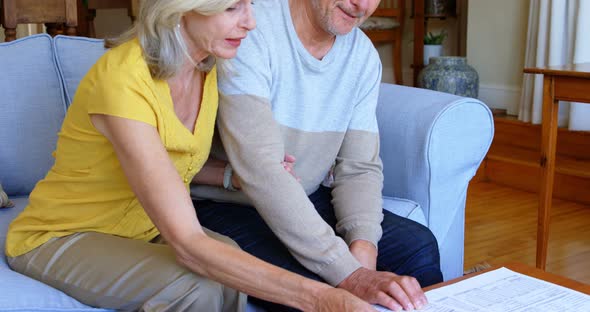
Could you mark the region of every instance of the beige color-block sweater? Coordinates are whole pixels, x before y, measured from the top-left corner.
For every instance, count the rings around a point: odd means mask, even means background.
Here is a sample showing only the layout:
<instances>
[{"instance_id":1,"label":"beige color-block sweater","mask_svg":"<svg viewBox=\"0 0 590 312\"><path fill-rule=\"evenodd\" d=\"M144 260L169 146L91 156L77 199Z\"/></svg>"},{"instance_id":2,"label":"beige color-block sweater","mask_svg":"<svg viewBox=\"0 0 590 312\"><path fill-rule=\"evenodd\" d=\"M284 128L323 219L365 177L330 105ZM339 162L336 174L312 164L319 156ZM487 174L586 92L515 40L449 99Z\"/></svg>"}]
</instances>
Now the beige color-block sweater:
<instances>
[{"instance_id":1,"label":"beige color-block sweater","mask_svg":"<svg viewBox=\"0 0 590 312\"><path fill-rule=\"evenodd\" d=\"M223 201L246 202L252 204L298 261L334 286L361 266L350 253L347 245L360 238L376 245L382 234L382 165L379 156L379 139L375 113L381 76L381 64L377 53L369 39L358 28L346 35L337 37L333 47L322 60L315 59L303 46L294 29L287 0L262 0L255 3L257 26L242 43L237 58L225 63L219 74L220 101L218 117L218 129L227 155L235 171L241 178L243 192L231 193L219 188L193 187L193 195ZM339 236L324 222L308 199L308 195L316 191L333 168L332 197L337 221L336 230ZM296 157L295 170L300 183L280 165L286 152Z\"/></svg>"}]
</instances>

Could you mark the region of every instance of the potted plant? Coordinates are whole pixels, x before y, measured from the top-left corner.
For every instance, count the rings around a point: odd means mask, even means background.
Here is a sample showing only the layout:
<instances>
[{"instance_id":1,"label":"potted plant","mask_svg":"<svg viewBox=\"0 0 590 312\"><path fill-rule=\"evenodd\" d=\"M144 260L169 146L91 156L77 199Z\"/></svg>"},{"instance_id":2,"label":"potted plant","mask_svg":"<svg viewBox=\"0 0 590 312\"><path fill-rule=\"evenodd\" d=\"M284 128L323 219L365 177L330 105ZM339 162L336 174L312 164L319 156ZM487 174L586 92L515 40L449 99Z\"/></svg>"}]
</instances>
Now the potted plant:
<instances>
[{"instance_id":1,"label":"potted plant","mask_svg":"<svg viewBox=\"0 0 590 312\"><path fill-rule=\"evenodd\" d=\"M438 34L434 34L430 32L424 36L424 65L428 65L430 57L436 57L442 55L442 45L444 40L447 36L446 30L441 30Z\"/></svg>"}]
</instances>

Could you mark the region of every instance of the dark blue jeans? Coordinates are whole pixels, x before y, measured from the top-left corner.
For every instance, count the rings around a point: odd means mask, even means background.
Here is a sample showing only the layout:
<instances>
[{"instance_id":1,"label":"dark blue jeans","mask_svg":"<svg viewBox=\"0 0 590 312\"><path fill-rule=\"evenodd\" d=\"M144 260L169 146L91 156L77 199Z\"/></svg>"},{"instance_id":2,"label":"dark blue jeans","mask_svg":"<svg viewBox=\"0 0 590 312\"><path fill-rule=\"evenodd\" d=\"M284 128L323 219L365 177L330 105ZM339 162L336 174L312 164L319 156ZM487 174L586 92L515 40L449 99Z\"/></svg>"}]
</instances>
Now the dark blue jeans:
<instances>
[{"instance_id":1,"label":"dark blue jeans","mask_svg":"<svg viewBox=\"0 0 590 312\"><path fill-rule=\"evenodd\" d=\"M253 207L227 203L208 201L194 201L198 218L203 227L230 237L245 251L265 261L299 274L319 281L323 281L319 276L303 267L273 233ZM415 277L423 288L427 286L443 281L442 274L440 270L440 258L436 239L429 229L422 225L409 219L403 218L384 210L384 219L382 223L383 235L378 244L377 270L382 271L388 271L400 275L406 275ZM331 201L331 188L321 187L309 197L318 212L329 225L335 228L336 220ZM286 308L269 303L257 301L271 311L280 311Z\"/></svg>"}]
</instances>

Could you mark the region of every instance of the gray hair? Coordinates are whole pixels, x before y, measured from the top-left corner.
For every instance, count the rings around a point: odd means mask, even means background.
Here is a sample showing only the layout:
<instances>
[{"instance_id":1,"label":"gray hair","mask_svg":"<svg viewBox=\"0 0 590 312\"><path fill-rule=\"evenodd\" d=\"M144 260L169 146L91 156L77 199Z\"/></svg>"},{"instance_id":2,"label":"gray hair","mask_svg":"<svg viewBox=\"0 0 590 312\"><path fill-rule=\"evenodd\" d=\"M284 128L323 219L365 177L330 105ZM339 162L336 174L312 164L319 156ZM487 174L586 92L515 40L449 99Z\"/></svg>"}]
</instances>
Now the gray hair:
<instances>
[{"instance_id":1,"label":"gray hair","mask_svg":"<svg viewBox=\"0 0 590 312\"><path fill-rule=\"evenodd\" d=\"M195 11L203 15L214 15L222 12L239 0L143 0L136 20L133 26L118 37L105 40L105 48L113 48L137 37L141 46L152 77L159 79L166 79L175 75L184 63L188 54L185 44L177 26L183 14L190 11ZM215 62L214 57L209 57L199 64L198 70L209 71Z\"/></svg>"}]
</instances>

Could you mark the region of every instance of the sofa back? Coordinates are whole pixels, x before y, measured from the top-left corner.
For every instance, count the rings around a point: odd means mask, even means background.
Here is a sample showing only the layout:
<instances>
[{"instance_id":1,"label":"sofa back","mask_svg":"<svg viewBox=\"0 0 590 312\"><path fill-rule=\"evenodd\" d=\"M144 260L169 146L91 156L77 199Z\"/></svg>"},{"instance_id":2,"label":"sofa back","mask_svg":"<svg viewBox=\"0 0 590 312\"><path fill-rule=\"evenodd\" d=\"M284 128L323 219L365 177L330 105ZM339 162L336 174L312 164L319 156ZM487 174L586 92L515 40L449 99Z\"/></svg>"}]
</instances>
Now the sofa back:
<instances>
[{"instance_id":1,"label":"sofa back","mask_svg":"<svg viewBox=\"0 0 590 312\"><path fill-rule=\"evenodd\" d=\"M103 39L94 39L82 37L58 36L54 40L54 46L56 62L65 91L65 99L67 107L71 104L78 86L81 80L88 71L105 52L104 43Z\"/></svg>"},{"instance_id":2,"label":"sofa back","mask_svg":"<svg viewBox=\"0 0 590 312\"><path fill-rule=\"evenodd\" d=\"M0 44L0 180L8 195L22 195L30 193L37 181L44 177L46 173L53 163L51 153L55 147L58 131L65 115L64 93L55 60L51 37L44 35L38 35L24 38L16 41Z\"/></svg>"},{"instance_id":3,"label":"sofa back","mask_svg":"<svg viewBox=\"0 0 590 312\"><path fill-rule=\"evenodd\" d=\"M0 182L9 196L28 195L39 180L43 178L54 163L52 153L55 149L58 135L67 109L80 80L88 70L104 52L102 40L74 37L59 36L54 39L45 34L26 37L12 42L0 43Z\"/></svg>"}]
</instances>

